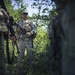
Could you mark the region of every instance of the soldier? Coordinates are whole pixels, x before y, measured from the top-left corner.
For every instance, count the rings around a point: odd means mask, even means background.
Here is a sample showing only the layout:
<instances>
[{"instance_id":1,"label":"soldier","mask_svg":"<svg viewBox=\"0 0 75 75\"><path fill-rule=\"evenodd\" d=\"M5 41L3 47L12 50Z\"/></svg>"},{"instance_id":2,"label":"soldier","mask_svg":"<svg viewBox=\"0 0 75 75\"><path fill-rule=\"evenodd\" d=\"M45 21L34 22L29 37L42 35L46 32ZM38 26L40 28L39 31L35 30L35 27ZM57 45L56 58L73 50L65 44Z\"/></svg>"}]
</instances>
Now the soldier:
<instances>
[{"instance_id":1,"label":"soldier","mask_svg":"<svg viewBox=\"0 0 75 75\"><path fill-rule=\"evenodd\" d=\"M26 48L27 51L27 55L29 62L30 66L32 63L33 56L32 52L33 44L32 46L33 42L34 37L33 37L36 33L36 29L34 24L28 20L27 21L28 13L26 12L22 12L21 17L22 18L19 22L18 20L18 25L20 26L17 26L16 31L17 38L18 42L18 46L20 51L18 58L18 63L21 64L23 63L21 63L24 58L24 54ZM20 29L22 28L26 30L24 31L23 31ZM21 28L20 28L20 27L21 27Z\"/></svg>"},{"instance_id":2,"label":"soldier","mask_svg":"<svg viewBox=\"0 0 75 75\"><path fill-rule=\"evenodd\" d=\"M51 46L51 54L52 60L51 63L52 61L51 66L52 75L61 75L61 63L60 65L61 61L61 33L60 35L61 31L61 22L62 10L59 8L56 9L57 14L58 15L54 16L50 23L48 27L49 37L49 38L51 41L50 40Z\"/></svg>"},{"instance_id":3,"label":"soldier","mask_svg":"<svg viewBox=\"0 0 75 75\"><path fill-rule=\"evenodd\" d=\"M9 17L6 12L5 10L0 7L0 74L3 75L5 74L5 62L4 49L4 38L3 33L6 33L8 31L6 25L4 21L4 19L9 19Z\"/></svg>"}]
</instances>

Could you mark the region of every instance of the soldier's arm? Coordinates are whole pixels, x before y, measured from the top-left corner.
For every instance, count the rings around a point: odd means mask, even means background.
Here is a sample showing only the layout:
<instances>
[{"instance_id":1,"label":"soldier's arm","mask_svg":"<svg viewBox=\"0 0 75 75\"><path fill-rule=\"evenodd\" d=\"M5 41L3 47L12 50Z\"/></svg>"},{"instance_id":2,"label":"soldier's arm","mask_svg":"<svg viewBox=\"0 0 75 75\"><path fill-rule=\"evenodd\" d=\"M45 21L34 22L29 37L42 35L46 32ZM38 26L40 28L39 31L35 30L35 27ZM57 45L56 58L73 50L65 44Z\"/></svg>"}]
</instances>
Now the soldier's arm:
<instances>
[{"instance_id":1,"label":"soldier's arm","mask_svg":"<svg viewBox=\"0 0 75 75\"><path fill-rule=\"evenodd\" d=\"M4 9L1 9L1 10L3 14L6 19L9 19L9 15L7 13Z\"/></svg>"},{"instance_id":2,"label":"soldier's arm","mask_svg":"<svg viewBox=\"0 0 75 75\"><path fill-rule=\"evenodd\" d=\"M30 23L31 27L31 33L32 35L37 33L36 28L36 27L32 22Z\"/></svg>"}]
</instances>

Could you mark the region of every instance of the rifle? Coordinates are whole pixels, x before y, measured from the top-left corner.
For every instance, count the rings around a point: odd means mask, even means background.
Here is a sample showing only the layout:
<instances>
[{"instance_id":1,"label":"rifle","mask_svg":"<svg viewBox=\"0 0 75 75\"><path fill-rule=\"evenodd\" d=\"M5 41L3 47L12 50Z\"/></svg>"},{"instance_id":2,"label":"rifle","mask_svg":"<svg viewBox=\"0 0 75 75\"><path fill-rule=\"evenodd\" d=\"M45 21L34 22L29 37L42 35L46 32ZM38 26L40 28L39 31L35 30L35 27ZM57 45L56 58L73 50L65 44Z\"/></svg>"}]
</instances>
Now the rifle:
<instances>
[{"instance_id":1,"label":"rifle","mask_svg":"<svg viewBox=\"0 0 75 75\"><path fill-rule=\"evenodd\" d=\"M15 33L13 27L11 26L11 24L10 24L12 22L13 25L13 21L10 16L9 16L9 24L7 20L4 21L6 22L6 26L7 26L9 32L10 31L11 34L11 38L12 36L15 36L16 38ZM11 61L11 59L10 59L10 54L9 54L9 39L8 39L8 34L6 38L6 52L7 52L7 59L9 64L12 64L13 61ZM0 0L1 7L8 13L4 3L4 0ZM19 54L19 49L18 48L17 42L15 40L14 42L16 46ZM9 14L8 14L9 15Z\"/></svg>"},{"instance_id":2,"label":"rifle","mask_svg":"<svg viewBox=\"0 0 75 75\"><path fill-rule=\"evenodd\" d=\"M20 25L15 22L14 21L14 25L20 28L20 29L22 33L22 34L26 34L26 30L20 26Z\"/></svg>"}]
</instances>

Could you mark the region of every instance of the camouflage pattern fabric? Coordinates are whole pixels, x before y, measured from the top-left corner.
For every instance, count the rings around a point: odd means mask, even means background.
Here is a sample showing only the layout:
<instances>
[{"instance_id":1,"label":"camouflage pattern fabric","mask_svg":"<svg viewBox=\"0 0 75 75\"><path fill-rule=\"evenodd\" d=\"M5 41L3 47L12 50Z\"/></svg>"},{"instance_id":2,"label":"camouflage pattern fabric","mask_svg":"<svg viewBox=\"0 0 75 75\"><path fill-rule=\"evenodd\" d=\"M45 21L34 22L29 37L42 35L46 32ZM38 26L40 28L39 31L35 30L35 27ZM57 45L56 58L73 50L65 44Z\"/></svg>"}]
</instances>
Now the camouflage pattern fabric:
<instances>
[{"instance_id":1,"label":"camouflage pattern fabric","mask_svg":"<svg viewBox=\"0 0 75 75\"><path fill-rule=\"evenodd\" d=\"M21 27L26 29L26 34L23 34L20 32L16 34L17 38L18 38L17 43L18 41L18 45L20 52L18 56L18 68L19 74L22 74L23 72L24 71L20 69L23 68L19 65L24 65L22 61L24 60L24 59L25 54L24 56L25 52L26 49L27 53L28 62L30 66L31 69L32 67L32 62L33 56L32 51L33 45L32 47L33 42L33 38L32 40L31 36L36 33L35 25L31 22L20 20L18 23ZM31 33L31 35L29 36L26 35L29 33ZM17 28L18 28L18 27L17 26Z\"/></svg>"},{"instance_id":2,"label":"camouflage pattern fabric","mask_svg":"<svg viewBox=\"0 0 75 75\"><path fill-rule=\"evenodd\" d=\"M26 34L22 34L22 32L17 33L16 35L18 39L23 39L21 40L28 38L29 39L29 37L27 35L27 33L31 33L32 35L36 33L36 29L35 25L31 22L27 21L29 20L26 21L20 20L18 23L20 27L26 30ZM15 31L17 29L16 27Z\"/></svg>"},{"instance_id":3,"label":"camouflage pattern fabric","mask_svg":"<svg viewBox=\"0 0 75 75\"><path fill-rule=\"evenodd\" d=\"M0 75L5 75L5 61L4 48L4 32L7 32L7 28L5 23L4 22L4 16L2 12L1 11L2 10L4 9L2 9L0 7ZM6 11L4 11L4 12L5 12ZM6 16L6 15L5 14L5 16Z\"/></svg>"},{"instance_id":4,"label":"camouflage pattern fabric","mask_svg":"<svg viewBox=\"0 0 75 75\"><path fill-rule=\"evenodd\" d=\"M0 31L3 32L7 32L8 31L5 23L4 22L4 18L3 20L4 17L2 12L1 11L2 9L0 7Z\"/></svg>"}]
</instances>

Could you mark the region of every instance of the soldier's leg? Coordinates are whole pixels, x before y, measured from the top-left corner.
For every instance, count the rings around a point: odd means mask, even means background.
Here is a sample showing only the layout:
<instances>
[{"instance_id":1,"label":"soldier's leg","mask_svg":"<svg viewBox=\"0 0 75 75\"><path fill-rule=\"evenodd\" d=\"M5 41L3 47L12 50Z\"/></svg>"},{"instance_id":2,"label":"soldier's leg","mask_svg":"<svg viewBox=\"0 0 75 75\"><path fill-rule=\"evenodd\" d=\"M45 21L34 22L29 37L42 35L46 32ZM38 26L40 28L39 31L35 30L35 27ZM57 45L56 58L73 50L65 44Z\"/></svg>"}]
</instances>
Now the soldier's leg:
<instances>
[{"instance_id":1,"label":"soldier's leg","mask_svg":"<svg viewBox=\"0 0 75 75\"><path fill-rule=\"evenodd\" d=\"M24 64L22 63L24 63L23 59L24 61L24 54L25 48L25 44L23 40L20 40L18 43L18 45L20 52L18 55L18 62L17 66L18 70L17 68L18 72L18 75L24 75L24 68L23 70Z\"/></svg>"},{"instance_id":2,"label":"soldier's leg","mask_svg":"<svg viewBox=\"0 0 75 75\"><path fill-rule=\"evenodd\" d=\"M4 38L2 32L0 32L0 75L4 75L5 73L5 61L4 48Z\"/></svg>"},{"instance_id":3,"label":"soldier's leg","mask_svg":"<svg viewBox=\"0 0 75 75\"><path fill-rule=\"evenodd\" d=\"M21 39L18 43L18 45L20 52L18 55L18 62L21 62L24 58L25 45L25 42L22 40Z\"/></svg>"},{"instance_id":4,"label":"soldier's leg","mask_svg":"<svg viewBox=\"0 0 75 75\"><path fill-rule=\"evenodd\" d=\"M27 40L26 43L27 54L30 66L32 63L33 58L32 47L32 41L31 40Z\"/></svg>"}]
</instances>

